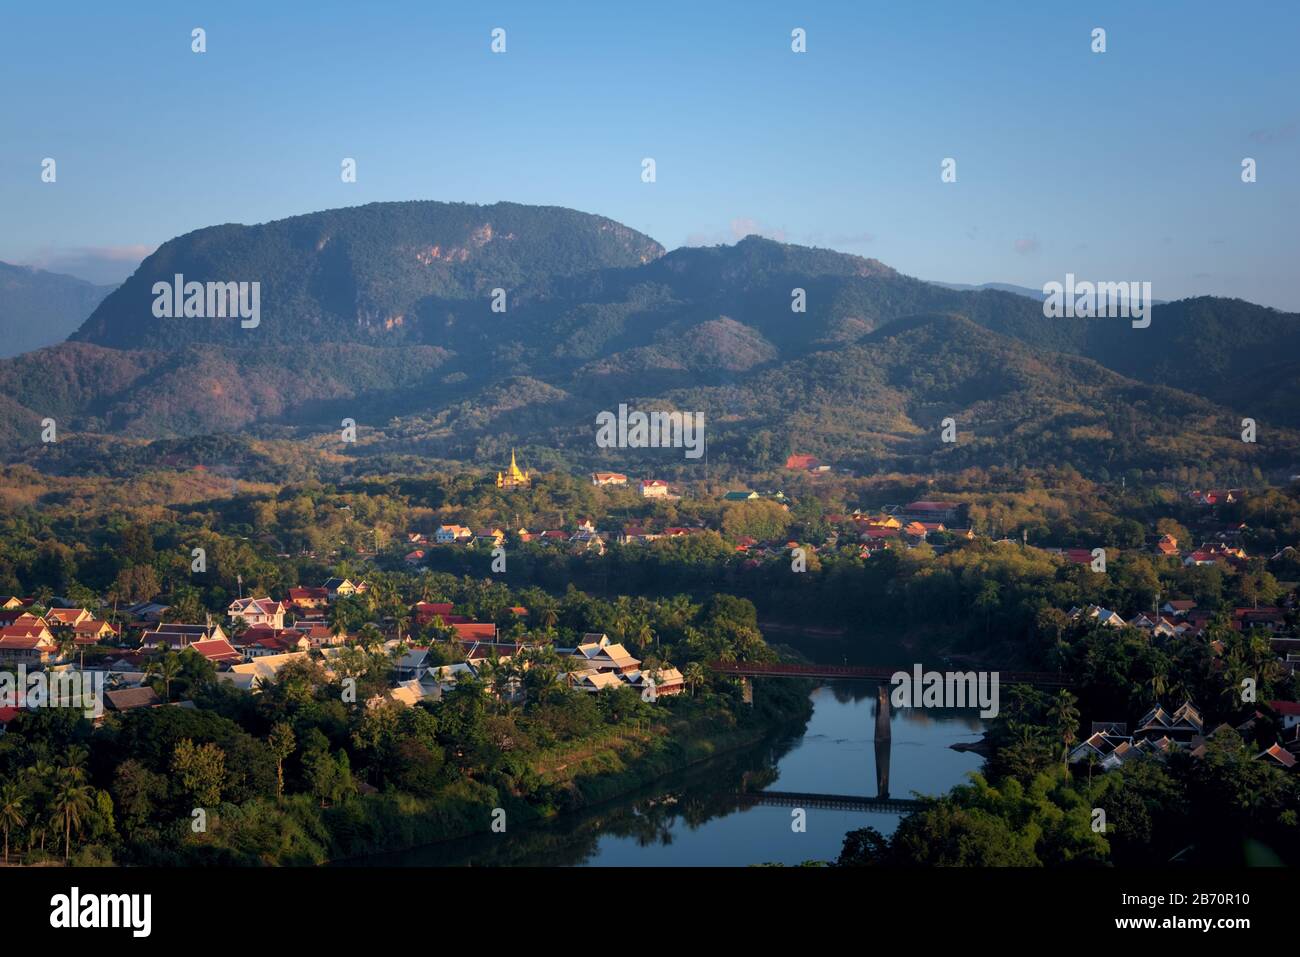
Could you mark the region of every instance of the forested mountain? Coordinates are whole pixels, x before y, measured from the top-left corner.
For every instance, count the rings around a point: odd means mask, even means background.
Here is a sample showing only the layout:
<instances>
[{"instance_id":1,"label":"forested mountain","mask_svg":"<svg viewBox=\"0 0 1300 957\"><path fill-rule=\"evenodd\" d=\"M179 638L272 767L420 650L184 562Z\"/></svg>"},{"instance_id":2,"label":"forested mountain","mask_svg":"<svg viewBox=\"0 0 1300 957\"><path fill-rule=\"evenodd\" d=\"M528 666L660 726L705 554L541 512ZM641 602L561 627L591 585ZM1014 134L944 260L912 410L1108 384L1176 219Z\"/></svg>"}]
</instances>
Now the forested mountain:
<instances>
[{"instance_id":1,"label":"forested mountain","mask_svg":"<svg viewBox=\"0 0 1300 957\"><path fill-rule=\"evenodd\" d=\"M1126 319L1048 319L1038 301L1006 291L952 289L902 275L876 260L749 237L732 246L683 248L667 253L652 239L607 219L559 208L411 202L332 210L253 227L229 225L200 230L166 243L90 317L69 343L0 364L1 434L13 447L37 443L40 418L55 416L66 433L161 439L219 433L307 437L326 448L344 416L359 422L359 442L334 451L346 456L416 454L482 460L517 445L549 450L574 463L634 462L645 452L603 453L593 446L593 416L621 403L705 412L713 460L766 468L793 448L857 469L937 469L1048 461L1092 472L1214 457L1244 468L1290 468L1299 443L1291 387L1300 381L1300 318L1240 301L1204 298L1157 305L1149 328L1135 330ZM236 319L154 318L152 284L180 273L189 281L261 281L261 325L245 330ZM1249 447L1238 438L1242 416L1257 418L1266 440ZM950 415L958 423L959 442L939 443L940 422ZM505 290L505 312L491 309L494 289Z\"/></svg>"},{"instance_id":2,"label":"forested mountain","mask_svg":"<svg viewBox=\"0 0 1300 957\"><path fill-rule=\"evenodd\" d=\"M643 264L664 252L652 239L610 220L565 209L502 203L491 206L418 202L374 204L314 213L254 226L229 224L198 230L165 243L142 263L138 271L98 308L73 339L119 348L148 349L206 342L258 348L269 344L357 341L386 346L421 336L411 330L426 301L476 302L463 318L489 320L489 290L544 284L555 278L604 267ZM178 273L188 282L260 282L261 322L255 332L227 319L157 318L152 313L154 282L171 282Z\"/></svg>"},{"instance_id":3,"label":"forested mountain","mask_svg":"<svg viewBox=\"0 0 1300 957\"><path fill-rule=\"evenodd\" d=\"M13 356L62 341L80 326L113 287L96 285L71 276L0 262L0 357Z\"/></svg>"}]
</instances>

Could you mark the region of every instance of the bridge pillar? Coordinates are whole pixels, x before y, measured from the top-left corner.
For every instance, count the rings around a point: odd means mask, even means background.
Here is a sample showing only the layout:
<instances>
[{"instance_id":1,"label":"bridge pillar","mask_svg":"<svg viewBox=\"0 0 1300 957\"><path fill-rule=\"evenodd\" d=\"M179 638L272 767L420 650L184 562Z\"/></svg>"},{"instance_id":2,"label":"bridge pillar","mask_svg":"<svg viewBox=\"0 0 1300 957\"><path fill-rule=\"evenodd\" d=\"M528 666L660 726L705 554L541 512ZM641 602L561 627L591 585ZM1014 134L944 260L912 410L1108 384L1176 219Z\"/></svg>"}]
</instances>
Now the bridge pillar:
<instances>
[{"instance_id":1,"label":"bridge pillar","mask_svg":"<svg viewBox=\"0 0 1300 957\"><path fill-rule=\"evenodd\" d=\"M745 676L741 678L742 696L743 703L753 706L753 684L751 678Z\"/></svg>"},{"instance_id":2,"label":"bridge pillar","mask_svg":"<svg viewBox=\"0 0 1300 957\"><path fill-rule=\"evenodd\" d=\"M889 799L889 777L892 736L890 720L890 710L889 691L886 685L882 684L877 687L877 709L875 725L874 748L876 770L877 798L882 799Z\"/></svg>"}]
</instances>

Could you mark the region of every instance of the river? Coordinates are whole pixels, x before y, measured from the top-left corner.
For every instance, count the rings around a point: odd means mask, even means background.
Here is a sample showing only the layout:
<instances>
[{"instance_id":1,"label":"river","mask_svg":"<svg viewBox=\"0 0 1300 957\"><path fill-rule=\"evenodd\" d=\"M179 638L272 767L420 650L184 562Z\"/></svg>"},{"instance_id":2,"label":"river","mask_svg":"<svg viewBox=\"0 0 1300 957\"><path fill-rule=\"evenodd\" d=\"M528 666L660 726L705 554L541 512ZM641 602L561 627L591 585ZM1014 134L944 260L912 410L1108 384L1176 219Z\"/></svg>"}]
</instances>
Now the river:
<instances>
[{"instance_id":1,"label":"river","mask_svg":"<svg viewBox=\"0 0 1300 957\"><path fill-rule=\"evenodd\" d=\"M889 743L877 743L875 686L865 682L836 682L812 690L813 713L803 733L736 752L657 782L650 788L587 811L516 832L478 835L460 840L346 862L353 865L420 866L735 866L766 863L796 864L837 858L847 831L869 825L888 835L898 826L898 812L806 808L805 828L798 831L793 808L742 802L735 793L742 789L876 797L880 795L878 772L884 770L888 796L902 798L943 793L980 768L983 759L976 753L953 751L950 744L978 741L984 726L975 710L898 709L891 713ZM834 659L825 648L817 660L831 663ZM890 654L893 663L906 660Z\"/></svg>"}]
</instances>

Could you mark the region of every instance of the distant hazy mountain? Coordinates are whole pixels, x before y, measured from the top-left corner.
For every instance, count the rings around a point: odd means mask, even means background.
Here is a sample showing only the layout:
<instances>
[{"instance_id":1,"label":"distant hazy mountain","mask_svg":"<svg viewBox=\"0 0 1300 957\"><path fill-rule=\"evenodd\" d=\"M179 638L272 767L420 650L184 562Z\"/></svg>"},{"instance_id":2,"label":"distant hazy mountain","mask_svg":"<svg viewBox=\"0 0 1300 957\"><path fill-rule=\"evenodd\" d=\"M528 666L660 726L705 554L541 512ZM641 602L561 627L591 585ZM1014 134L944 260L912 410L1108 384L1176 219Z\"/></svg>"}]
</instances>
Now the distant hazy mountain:
<instances>
[{"instance_id":1,"label":"distant hazy mountain","mask_svg":"<svg viewBox=\"0 0 1300 957\"><path fill-rule=\"evenodd\" d=\"M62 341L77 329L114 287L95 285L70 276L0 262L0 357L13 356Z\"/></svg>"},{"instance_id":2,"label":"distant hazy mountain","mask_svg":"<svg viewBox=\"0 0 1300 957\"><path fill-rule=\"evenodd\" d=\"M1044 300L1046 297L1042 290L1005 283L986 283L977 285L942 282L930 280L931 283L949 289L961 291L971 291L992 290L1005 292L1023 296L1040 301Z\"/></svg>"},{"instance_id":3,"label":"distant hazy mountain","mask_svg":"<svg viewBox=\"0 0 1300 957\"><path fill-rule=\"evenodd\" d=\"M343 416L357 419L364 437L344 455L417 454L477 459L516 442L591 457L593 415L626 402L706 411L711 456L744 464L766 463L788 448L876 468L931 468L1046 462L1087 471L1168 467L1171 460L1213 457L1220 469L1283 459L1300 451L1294 389L1300 377L1300 317L1234 300L1196 299L1156 306L1150 328L1136 329L1123 319L1047 319L1038 296L999 288L959 289L907 277L873 259L749 237L732 246L681 248L667 253L652 239L608 219L560 208L418 202L381 204L329 211L251 227L229 225L200 230L166 243L97 308L71 341L20 361L0 361L0 436L31 446L41 416L56 415L64 431L170 439L216 433L279 435L336 431ZM237 319L154 318L152 284L178 273L193 281L260 281L261 326L242 330ZM1270 441L1250 447L1237 436L1243 416L1257 418ZM938 423L951 415L966 438L956 446L935 445ZM505 290L506 311L491 309L493 289Z\"/></svg>"}]
</instances>

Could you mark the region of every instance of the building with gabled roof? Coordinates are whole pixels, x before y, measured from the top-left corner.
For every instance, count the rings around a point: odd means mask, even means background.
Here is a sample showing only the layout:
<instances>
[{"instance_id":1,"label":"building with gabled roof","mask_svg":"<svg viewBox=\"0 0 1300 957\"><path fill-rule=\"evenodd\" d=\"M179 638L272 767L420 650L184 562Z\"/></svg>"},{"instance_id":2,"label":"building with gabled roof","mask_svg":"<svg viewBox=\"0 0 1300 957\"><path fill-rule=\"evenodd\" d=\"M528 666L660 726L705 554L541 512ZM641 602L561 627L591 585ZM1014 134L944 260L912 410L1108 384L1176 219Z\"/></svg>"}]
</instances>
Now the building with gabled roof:
<instances>
[{"instance_id":1,"label":"building with gabled roof","mask_svg":"<svg viewBox=\"0 0 1300 957\"><path fill-rule=\"evenodd\" d=\"M602 691L616 689L625 685L619 676L614 673L602 672L592 669L566 673L566 682L572 688L590 693L597 693Z\"/></svg>"},{"instance_id":2,"label":"building with gabled roof","mask_svg":"<svg viewBox=\"0 0 1300 957\"><path fill-rule=\"evenodd\" d=\"M34 623L21 622L0 628L0 663L25 664L46 664L57 651L57 644L52 634L43 622Z\"/></svg>"},{"instance_id":3,"label":"building with gabled roof","mask_svg":"<svg viewBox=\"0 0 1300 957\"><path fill-rule=\"evenodd\" d=\"M574 651L573 656L583 662L585 667L604 672L628 673L637 670L641 663L639 659L634 658L621 644L611 642L608 636L602 633L588 633Z\"/></svg>"},{"instance_id":4,"label":"building with gabled roof","mask_svg":"<svg viewBox=\"0 0 1300 957\"><path fill-rule=\"evenodd\" d=\"M233 665L227 670L216 673L218 679L245 691L254 692L260 691L260 683L274 681L277 673L285 666L294 661L309 661L306 651L289 653L259 657L249 662Z\"/></svg>"},{"instance_id":5,"label":"building with gabled roof","mask_svg":"<svg viewBox=\"0 0 1300 957\"><path fill-rule=\"evenodd\" d=\"M664 498L668 496L670 490L669 483L663 480L651 479L642 479L639 484L639 489L640 493L643 498Z\"/></svg>"},{"instance_id":6,"label":"building with gabled roof","mask_svg":"<svg viewBox=\"0 0 1300 957\"><path fill-rule=\"evenodd\" d=\"M224 638L215 638L191 643L188 647L216 665L243 663L244 657Z\"/></svg>"},{"instance_id":7,"label":"building with gabled roof","mask_svg":"<svg viewBox=\"0 0 1300 957\"><path fill-rule=\"evenodd\" d=\"M228 615L232 623L242 618L249 627L265 626L277 629L282 628L287 609L283 602L273 601L269 597L257 598L250 597L237 599L231 602L228 608Z\"/></svg>"},{"instance_id":8,"label":"building with gabled roof","mask_svg":"<svg viewBox=\"0 0 1300 957\"><path fill-rule=\"evenodd\" d=\"M1187 743L1194 737L1202 735L1204 730L1204 721L1198 709L1188 700L1171 714L1157 703L1138 722L1134 734L1134 739L1149 739L1157 736L1170 738L1180 743Z\"/></svg>"},{"instance_id":9,"label":"building with gabled roof","mask_svg":"<svg viewBox=\"0 0 1300 957\"><path fill-rule=\"evenodd\" d=\"M151 708L160 706L164 703L162 699L152 687L143 686L105 691L104 695L106 707L110 710L121 713L142 708Z\"/></svg>"},{"instance_id":10,"label":"building with gabled roof","mask_svg":"<svg viewBox=\"0 0 1300 957\"><path fill-rule=\"evenodd\" d=\"M1297 765L1297 757L1279 744L1275 743L1256 756L1258 759L1267 761L1287 771L1293 770Z\"/></svg>"},{"instance_id":11,"label":"building with gabled roof","mask_svg":"<svg viewBox=\"0 0 1300 957\"><path fill-rule=\"evenodd\" d=\"M180 623L161 623L143 632L140 647L179 651L197 641L216 639L227 639L227 635L218 623L203 625Z\"/></svg>"}]
</instances>

